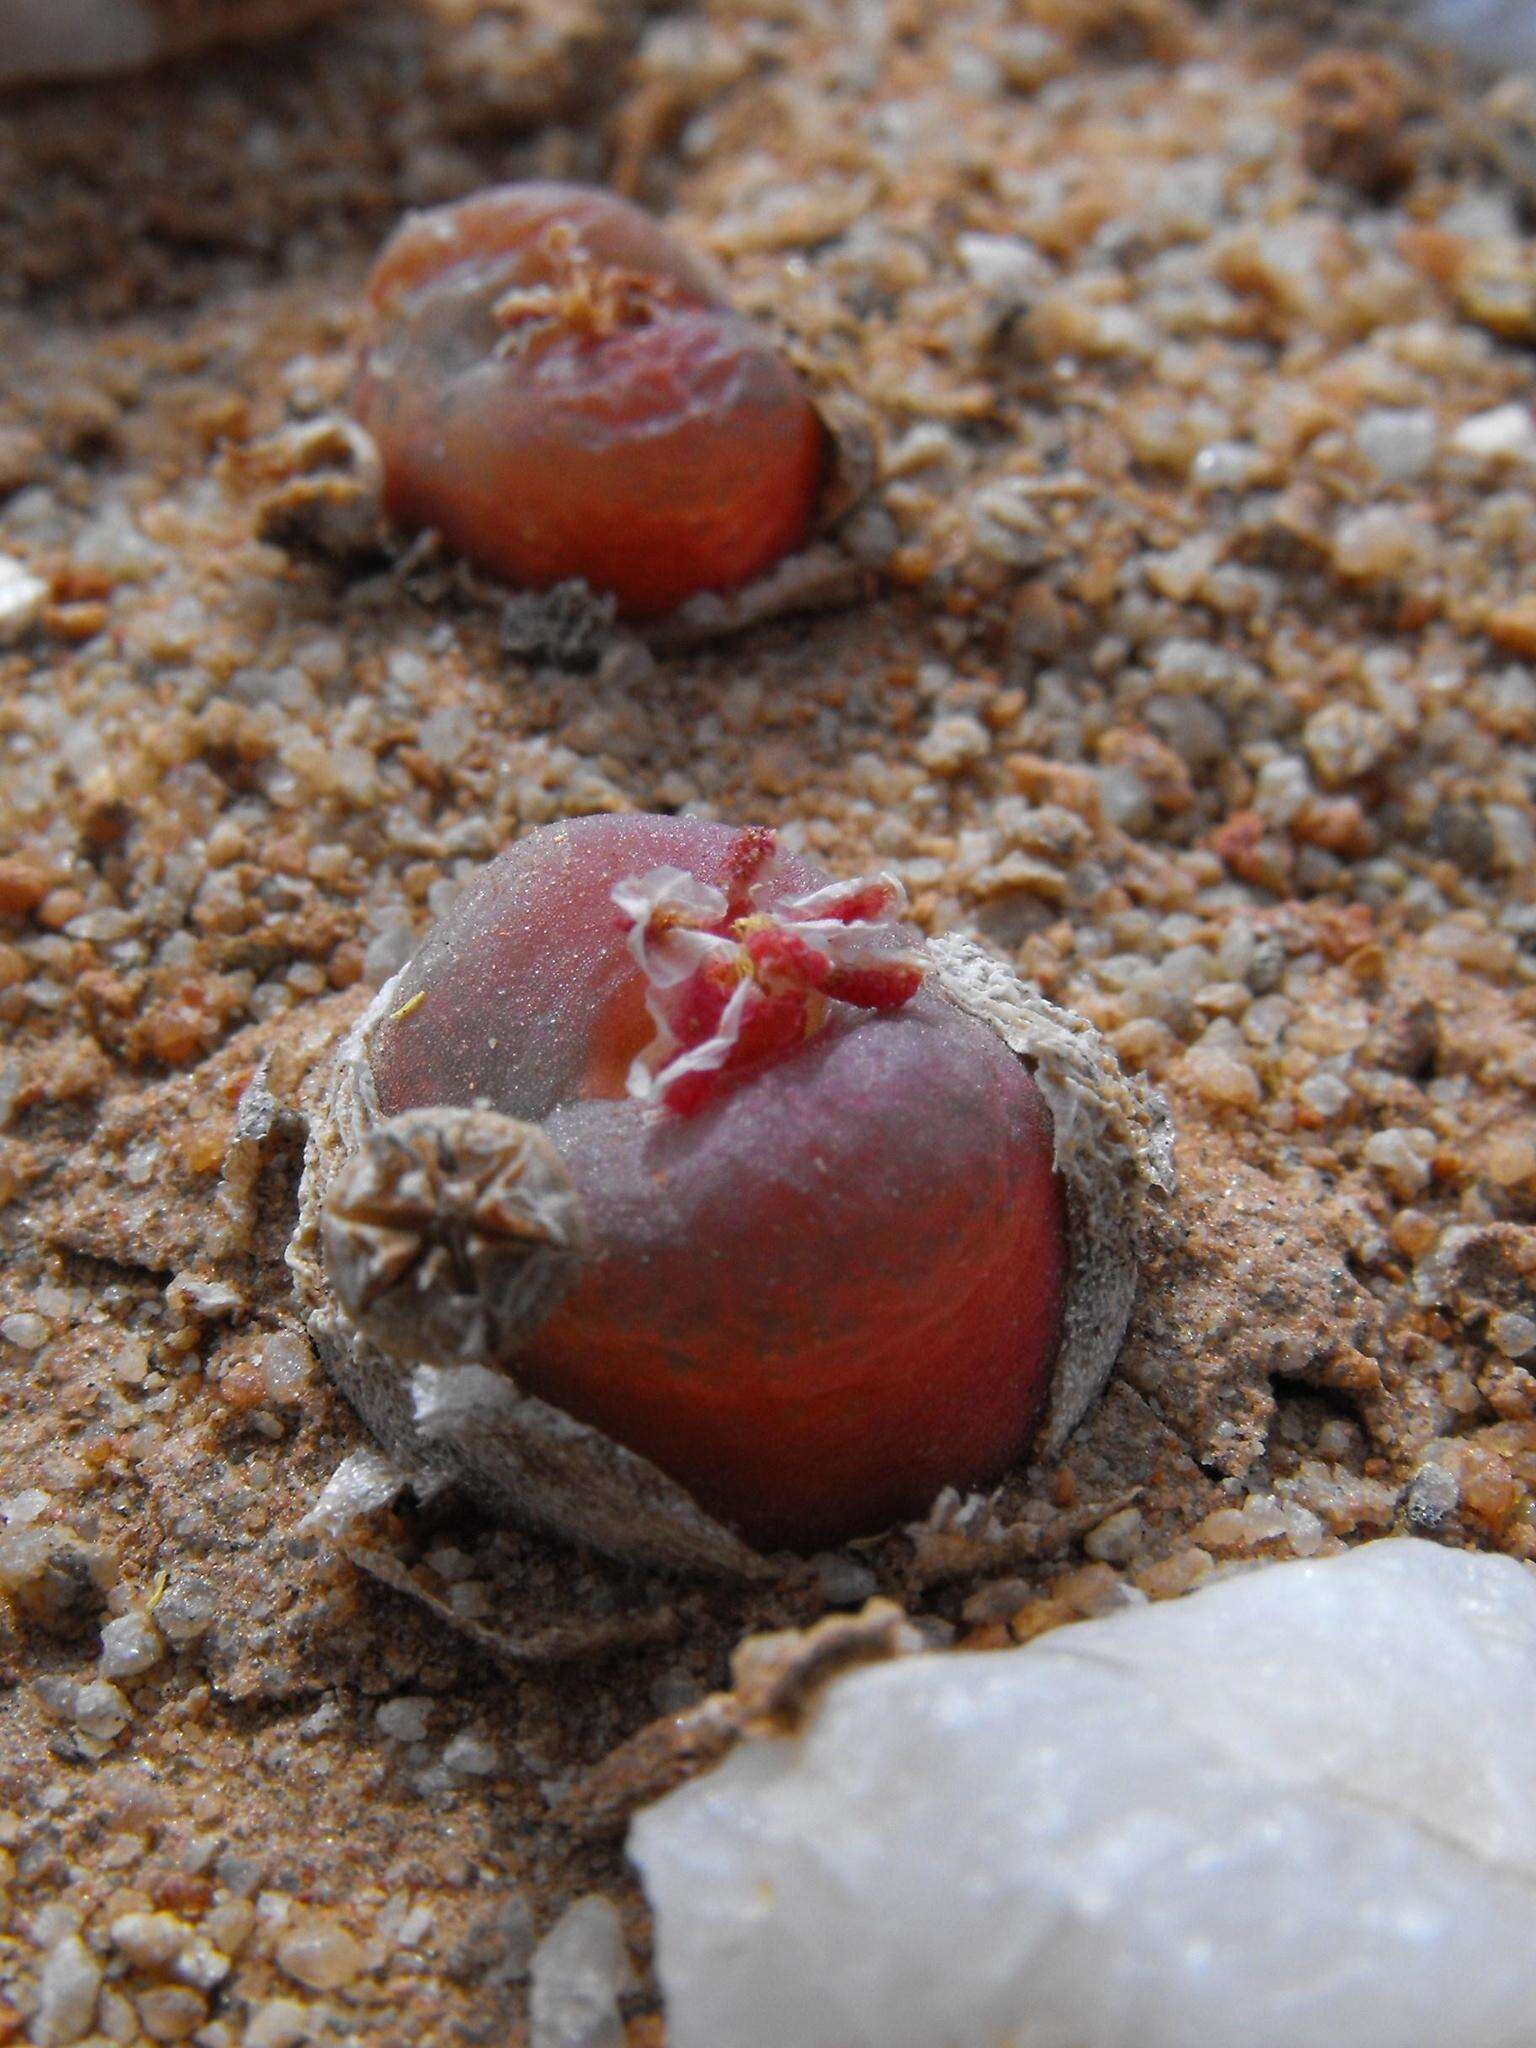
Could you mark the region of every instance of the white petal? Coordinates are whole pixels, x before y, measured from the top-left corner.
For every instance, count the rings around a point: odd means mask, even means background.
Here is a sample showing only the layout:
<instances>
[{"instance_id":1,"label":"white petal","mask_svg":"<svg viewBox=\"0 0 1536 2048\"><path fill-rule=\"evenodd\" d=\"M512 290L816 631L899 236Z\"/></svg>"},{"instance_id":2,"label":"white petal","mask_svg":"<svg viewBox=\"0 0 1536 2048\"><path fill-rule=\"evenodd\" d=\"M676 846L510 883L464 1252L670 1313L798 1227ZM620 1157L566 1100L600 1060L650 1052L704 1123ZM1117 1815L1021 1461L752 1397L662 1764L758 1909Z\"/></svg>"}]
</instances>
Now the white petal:
<instances>
[{"instance_id":1,"label":"white petal","mask_svg":"<svg viewBox=\"0 0 1536 2048\"><path fill-rule=\"evenodd\" d=\"M716 1072L725 1064L738 1041L749 1006L761 996L754 983L746 979L737 985L720 1018L714 1035L659 1065L653 1065L656 1055L668 1051L660 1038L638 1055L629 1072L626 1085L629 1095L644 1102L662 1101L674 1083L688 1074ZM669 1029L666 1036L675 1044Z\"/></svg>"},{"instance_id":2,"label":"white petal","mask_svg":"<svg viewBox=\"0 0 1536 2048\"><path fill-rule=\"evenodd\" d=\"M726 957L734 950L731 941L697 928L721 921L728 908L725 895L679 868L662 866L639 876L624 877L611 891L612 901L631 922L626 944L640 969L654 985L674 984L688 978L709 957ZM666 915L661 930L653 929L658 912Z\"/></svg>"},{"instance_id":3,"label":"white petal","mask_svg":"<svg viewBox=\"0 0 1536 2048\"><path fill-rule=\"evenodd\" d=\"M836 882L803 897L792 899L777 906L774 913L796 924L823 919L843 923L836 915L838 909L865 893L875 884L881 887L883 900L874 915L859 920L864 923L884 922L899 917L907 906L906 892L899 878L883 870L876 876Z\"/></svg>"},{"instance_id":4,"label":"white petal","mask_svg":"<svg viewBox=\"0 0 1536 2048\"><path fill-rule=\"evenodd\" d=\"M907 942L903 933L889 924L865 923L845 924L832 919L806 925L796 924L793 928L796 937L807 940L840 968L906 965L922 970L926 964L924 956Z\"/></svg>"},{"instance_id":5,"label":"white petal","mask_svg":"<svg viewBox=\"0 0 1536 2048\"><path fill-rule=\"evenodd\" d=\"M645 924L656 911L662 909L698 924L718 922L726 913L727 901L723 893L683 870L670 866L659 866L641 875L622 878L610 893L615 904L637 923Z\"/></svg>"}]
</instances>

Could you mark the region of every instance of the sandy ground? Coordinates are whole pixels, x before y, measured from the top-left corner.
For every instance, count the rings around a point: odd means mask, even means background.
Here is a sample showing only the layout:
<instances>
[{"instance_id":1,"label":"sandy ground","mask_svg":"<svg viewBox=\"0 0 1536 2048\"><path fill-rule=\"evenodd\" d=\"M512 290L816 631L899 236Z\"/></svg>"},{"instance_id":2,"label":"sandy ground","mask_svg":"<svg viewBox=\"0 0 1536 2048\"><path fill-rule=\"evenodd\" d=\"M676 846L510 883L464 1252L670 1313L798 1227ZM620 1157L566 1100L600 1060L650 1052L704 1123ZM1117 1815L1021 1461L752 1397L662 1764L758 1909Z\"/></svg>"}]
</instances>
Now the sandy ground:
<instances>
[{"instance_id":1,"label":"sandy ground","mask_svg":"<svg viewBox=\"0 0 1536 2048\"><path fill-rule=\"evenodd\" d=\"M1312 1553L1398 1527L1536 1557L1536 835L1536 428L1528 415L1536 256L1522 229L1523 109L1511 90L1476 113L1406 57L1313 61L1270 28L1145 0L1038 0L1034 7L713 3L647 20L618 9L374 5L273 50L0 107L0 1569L13 1612L0 1646L0 2039L391 2044L524 2039L529 1939L593 1889L618 1902L638 1969L631 2041L658 2043L644 1914L617 1832L650 1753L590 1777L620 1742L721 1685L738 1637L890 1593L940 1638L995 1645L1261 1557ZM807 1561L753 1593L643 1576L443 1510L384 1518L372 1542L475 1639L299 1524L360 1429L307 1350L283 1269L302 1132L293 1113L231 1157L236 1101L263 1057L286 1113L346 1022L478 865L523 828L565 815L634 805L771 823L838 872L895 868L929 928L975 930L1104 1030L1175 1108L1184 1186L1111 1391L1058 1464L1018 1475L988 1523ZM878 474L840 532L845 602L677 651L615 633L591 607L520 605L403 550L359 560L301 546L263 497L345 392L365 266L401 209L530 172L611 178L670 215L874 443ZM495 1652L533 1630L553 1663Z\"/></svg>"}]
</instances>

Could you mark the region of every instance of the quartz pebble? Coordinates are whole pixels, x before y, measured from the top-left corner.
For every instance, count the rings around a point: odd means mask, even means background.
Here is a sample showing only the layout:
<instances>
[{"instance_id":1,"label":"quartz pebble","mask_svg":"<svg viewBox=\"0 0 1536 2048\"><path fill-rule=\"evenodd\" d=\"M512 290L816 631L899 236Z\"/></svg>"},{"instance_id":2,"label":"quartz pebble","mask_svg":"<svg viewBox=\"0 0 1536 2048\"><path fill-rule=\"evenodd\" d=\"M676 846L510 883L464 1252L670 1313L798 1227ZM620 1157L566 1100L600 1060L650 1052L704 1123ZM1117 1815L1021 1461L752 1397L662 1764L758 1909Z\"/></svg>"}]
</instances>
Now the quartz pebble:
<instances>
[{"instance_id":1,"label":"quartz pebble","mask_svg":"<svg viewBox=\"0 0 1536 2048\"><path fill-rule=\"evenodd\" d=\"M149 1969L165 1967L174 1961L192 1937L192 1929L178 1915L161 1911L125 1913L111 1922L109 1931L113 1946L137 1967Z\"/></svg>"},{"instance_id":2,"label":"quartz pebble","mask_svg":"<svg viewBox=\"0 0 1536 2048\"><path fill-rule=\"evenodd\" d=\"M210 1588L202 1581L190 1575L171 1580L155 1609L154 1619L160 1633L172 1644L180 1646L193 1642L207 1632L215 1613L214 1597Z\"/></svg>"},{"instance_id":3,"label":"quartz pebble","mask_svg":"<svg viewBox=\"0 0 1536 2048\"><path fill-rule=\"evenodd\" d=\"M500 1768L500 1758L495 1745L484 1737L476 1735L469 1731L463 1731L448 1741L443 1754L443 1762L446 1769L455 1776L474 1777L494 1776Z\"/></svg>"},{"instance_id":4,"label":"quartz pebble","mask_svg":"<svg viewBox=\"0 0 1536 2048\"><path fill-rule=\"evenodd\" d=\"M377 1709L375 1719L380 1732L391 1740L407 1743L421 1741L426 1734L432 1701L422 1696L401 1696L385 1702Z\"/></svg>"},{"instance_id":5,"label":"quartz pebble","mask_svg":"<svg viewBox=\"0 0 1536 2048\"><path fill-rule=\"evenodd\" d=\"M525 1894L512 1886L490 1916L487 1930L490 1955L485 1980L490 1984L519 1983L527 1979L536 1944L532 1909Z\"/></svg>"},{"instance_id":6,"label":"quartz pebble","mask_svg":"<svg viewBox=\"0 0 1536 2048\"><path fill-rule=\"evenodd\" d=\"M1217 1049L1195 1049L1186 1059L1186 1070L1189 1080L1201 1097L1214 1107L1248 1111L1256 1109L1262 1100L1262 1088L1251 1067L1241 1058Z\"/></svg>"},{"instance_id":7,"label":"quartz pebble","mask_svg":"<svg viewBox=\"0 0 1536 2048\"><path fill-rule=\"evenodd\" d=\"M947 776L959 775L966 768L985 758L990 750L988 735L978 720L968 715L958 714L938 718L917 745L917 753L924 766L936 773Z\"/></svg>"},{"instance_id":8,"label":"quartz pebble","mask_svg":"<svg viewBox=\"0 0 1536 2048\"><path fill-rule=\"evenodd\" d=\"M152 1622L144 1614L133 1612L109 1622L103 1627L99 1667L103 1677L110 1680L139 1676L153 1668L163 1658L165 1647L164 1640Z\"/></svg>"},{"instance_id":9,"label":"quartz pebble","mask_svg":"<svg viewBox=\"0 0 1536 2048\"><path fill-rule=\"evenodd\" d=\"M1526 1314L1515 1312L1500 1312L1490 1319L1488 1334L1493 1346L1508 1357L1516 1359L1527 1357L1536 1349L1536 1320Z\"/></svg>"},{"instance_id":10,"label":"quartz pebble","mask_svg":"<svg viewBox=\"0 0 1536 2048\"><path fill-rule=\"evenodd\" d=\"M1049 265L1031 245L1019 238L993 234L971 233L958 236L956 249L961 263L971 281L984 291L1006 301L1023 302L1051 276Z\"/></svg>"},{"instance_id":11,"label":"quartz pebble","mask_svg":"<svg viewBox=\"0 0 1536 2048\"><path fill-rule=\"evenodd\" d=\"M77 1934L70 1933L55 1943L48 1953L41 1973L38 2002L30 2038L39 2048L63 2048L82 2039L92 2029L103 1972L102 1965Z\"/></svg>"},{"instance_id":12,"label":"quartz pebble","mask_svg":"<svg viewBox=\"0 0 1536 2048\"><path fill-rule=\"evenodd\" d=\"M1536 419L1529 406L1512 402L1468 417L1455 431L1452 438L1454 448L1460 453L1483 459L1506 457L1523 461L1536 461Z\"/></svg>"},{"instance_id":13,"label":"quartz pebble","mask_svg":"<svg viewBox=\"0 0 1536 2048\"><path fill-rule=\"evenodd\" d=\"M1417 1126L1398 1126L1373 1133L1362 1148L1365 1161L1379 1171L1393 1193L1403 1200L1410 1200L1426 1188L1432 1177L1435 1140L1432 1132Z\"/></svg>"},{"instance_id":14,"label":"quartz pebble","mask_svg":"<svg viewBox=\"0 0 1536 2048\"><path fill-rule=\"evenodd\" d=\"M262 1376L268 1398L279 1405L299 1403L312 1379L314 1370L314 1357L306 1341L294 1332L278 1332L265 1339L259 1348L255 1361Z\"/></svg>"},{"instance_id":15,"label":"quartz pebble","mask_svg":"<svg viewBox=\"0 0 1536 2048\"><path fill-rule=\"evenodd\" d=\"M39 621L48 596L48 585L12 557L0 555L0 647L18 639Z\"/></svg>"},{"instance_id":16,"label":"quartz pebble","mask_svg":"<svg viewBox=\"0 0 1536 2048\"><path fill-rule=\"evenodd\" d=\"M1133 1506L1118 1510L1088 1533L1083 1547L1090 1559L1115 1564L1127 1564L1135 1555L1143 1536L1143 1518L1139 1510Z\"/></svg>"},{"instance_id":17,"label":"quartz pebble","mask_svg":"<svg viewBox=\"0 0 1536 2048\"><path fill-rule=\"evenodd\" d=\"M802 1738L755 1742L640 1816L629 1839L654 1909L671 2048L977 2048L1008 2040L1091 2048L1429 2048L1524 2048L1536 1987L1536 1751L1528 1709L1529 1672L1536 1654L1536 1576L1520 1564L1397 1537L1323 1560L1279 1564L1206 1585L1181 1602L1126 1609L990 1657L919 1656L855 1673L832 1685Z\"/></svg>"},{"instance_id":18,"label":"quartz pebble","mask_svg":"<svg viewBox=\"0 0 1536 2048\"><path fill-rule=\"evenodd\" d=\"M1426 409L1377 408L1366 413L1358 423L1354 435L1359 452L1383 482L1402 485L1416 480L1431 468L1439 435L1434 414Z\"/></svg>"},{"instance_id":19,"label":"quartz pebble","mask_svg":"<svg viewBox=\"0 0 1536 2048\"><path fill-rule=\"evenodd\" d=\"M337 1923L317 1914L301 1921L282 1936L275 1955L279 1967L288 1977L314 1991L331 1991L349 1985L364 1967L363 1951L349 1933Z\"/></svg>"},{"instance_id":20,"label":"quartz pebble","mask_svg":"<svg viewBox=\"0 0 1536 2048\"><path fill-rule=\"evenodd\" d=\"M1407 1494L1407 1514L1417 1528L1436 1529L1460 1506L1460 1487L1455 1474L1444 1465L1427 1461L1415 1475Z\"/></svg>"},{"instance_id":21,"label":"quartz pebble","mask_svg":"<svg viewBox=\"0 0 1536 2048\"><path fill-rule=\"evenodd\" d=\"M1423 565L1432 551L1433 535L1423 521L1412 515L1387 506L1372 507L1341 520L1334 542L1334 561L1342 576L1365 581L1406 574Z\"/></svg>"},{"instance_id":22,"label":"quartz pebble","mask_svg":"<svg viewBox=\"0 0 1536 2048\"><path fill-rule=\"evenodd\" d=\"M132 1720L132 1708L117 1686L105 1680L95 1680L77 1687L66 1681L67 1693L58 1696L69 1717L85 1736L96 1742L110 1745Z\"/></svg>"},{"instance_id":23,"label":"quartz pebble","mask_svg":"<svg viewBox=\"0 0 1536 2048\"><path fill-rule=\"evenodd\" d=\"M0 1338L24 1351L37 1351L47 1342L50 1334L50 1327L45 1318L23 1310L0 1319Z\"/></svg>"},{"instance_id":24,"label":"quartz pebble","mask_svg":"<svg viewBox=\"0 0 1536 2048\"><path fill-rule=\"evenodd\" d=\"M541 1940L533 1956L530 2001L532 2048L622 2048L624 2032L617 2001L632 1979L617 1913L609 1899L595 1893L577 1900Z\"/></svg>"},{"instance_id":25,"label":"quartz pebble","mask_svg":"<svg viewBox=\"0 0 1536 2048\"><path fill-rule=\"evenodd\" d=\"M188 2039L207 2018L206 2000L196 1991L183 1986L165 1985L150 1988L137 1994L136 2003L140 2024L151 2040L159 2042L173 2042Z\"/></svg>"},{"instance_id":26,"label":"quartz pebble","mask_svg":"<svg viewBox=\"0 0 1536 2048\"><path fill-rule=\"evenodd\" d=\"M243 2038L243 2048L298 2048L298 2044L311 2040L316 2031L310 2009L298 2001L283 1997L275 1997L263 2001L252 2010Z\"/></svg>"}]
</instances>

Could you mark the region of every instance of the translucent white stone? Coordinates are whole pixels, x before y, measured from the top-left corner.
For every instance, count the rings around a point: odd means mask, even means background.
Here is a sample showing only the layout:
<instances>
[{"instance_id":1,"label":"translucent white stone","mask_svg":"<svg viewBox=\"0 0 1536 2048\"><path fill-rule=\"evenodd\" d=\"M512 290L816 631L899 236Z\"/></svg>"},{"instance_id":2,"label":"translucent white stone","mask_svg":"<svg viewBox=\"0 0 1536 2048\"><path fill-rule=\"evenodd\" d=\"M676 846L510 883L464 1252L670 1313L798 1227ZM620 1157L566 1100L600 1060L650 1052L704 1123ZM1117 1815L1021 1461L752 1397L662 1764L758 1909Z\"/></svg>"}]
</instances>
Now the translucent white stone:
<instances>
[{"instance_id":1,"label":"translucent white stone","mask_svg":"<svg viewBox=\"0 0 1536 2048\"><path fill-rule=\"evenodd\" d=\"M376 1710L375 1719L380 1732L391 1740L408 1743L422 1740L426 1733L432 1706L431 1700L424 1696L400 1696L383 1703Z\"/></svg>"},{"instance_id":2,"label":"translucent white stone","mask_svg":"<svg viewBox=\"0 0 1536 2048\"><path fill-rule=\"evenodd\" d=\"M1452 436L1453 445L1459 452L1479 458L1507 457L1524 461L1536 461L1536 419L1527 405L1511 402L1470 416L1461 423Z\"/></svg>"},{"instance_id":3,"label":"translucent white stone","mask_svg":"<svg viewBox=\"0 0 1536 2048\"><path fill-rule=\"evenodd\" d=\"M40 2048L63 2048L82 2039L92 2030L103 1971L102 1965L77 1934L67 1934L49 1950L40 1975L38 2002L29 2038Z\"/></svg>"},{"instance_id":4,"label":"translucent white stone","mask_svg":"<svg viewBox=\"0 0 1536 2048\"><path fill-rule=\"evenodd\" d=\"M1032 245L1017 237L983 233L960 234L955 247L961 263L971 281L984 291L1004 299L1022 300L1054 277L1051 266Z\"/></svg>"},{"instance_id":5,"label":"translucent white stone","mask_svg":"<svg viewBox=\"0 0 1536 2048\"><path fill-rule=\"evenodd\" d=\"M1386 483L1407 483L1417 480L1432 465L1438 441L1438 425L1433 411L1426 409L1377 408L1367 411L1357 423L1354 434L1358 449L1379 477Z\"/></svg>"},{"instance_id":6,"label":"translucent white stone","mask_svg":"<svg viewBox=\"0 0 1536 2048\"><path fill-rule=\"evenodd\" d=\"M590 1894L575 1901L538 1944L532 1958L530 2012L532 2048L623 2048L624 2029L617 2002L633 1980L616 1909L604 1895Z\"/></svg>"},{"instance_id":7,"label":"translucent white stone","mask_svg":"<svg viewBox=\"0 0 1536 2048\"><path fill-rule=\"evenodd\" d=\"M496 1746L485 1738L468 1731L462 1731L446 1743L442 1759L446 1768L454 1776L483 1777L495 1775L500 1767L500 1756Z\"/></svg>"},{"instance_id":8,"label":"translucent white stone","mask_svg":"<svg viewBox=\"0 0 1536 2048\"><path fill-rule=\"evenodd\" d=\"M403 1474L382 1455L369 1447L349 1454L332 1474L300 1525L302 1530L313 1530L335 1539L353 1523L392 1501L404 1485Z\"/></svg>"},{"instance_id":9,"label":"translucent white stone","mask_svg":"<svg viewBox=\"0 0 1536 2048\"><path fill-rule=\"evenodd\" d=\"M1063 1628L1024 1649L983 1656L930 1655L865 1670L833 1685L801 1739L756 1742L638 1817L630 1841L655 1912L670 2048L1198 2048L1528 2048L1536 1999L1536 1727L1528 1707L1536 1650L1536 1573L1515 1562L1392 1538L1327 1560L1270 1565L1169 1602Z\"/></svg>"},{"instance_id":10,"label":"translucent white stone","mask_svg":"<svg viewBox=\"0 0 1536 2048\"><path fill-rule=\"evenodd\" d=\"M111 1743L132 1720L132 1709L122 1692L109 1681L98 1679L79 1686L72 1699L72 1716L76 1724L87 1736L104 1743Z\"/></svg>"},{"instance_id":11,"label":"translucent white stone","mask_svg":"<svg viewBox=\"0 0 1536 2048\"><path fill-rule=\"evenodd\" d=\"M22 563L9 556L0 555L0 645L8 644L30 629L40 617L50 592L47 583L27 570Z\"/></svg>"},{"instance_id":12,"label":"translucent white stone","mask_svg":"<svg viewBox=\"0 0 1536 2048\"><path fill-rule=\"evenodd\" d=\"M100 1673L108 1680L137 1676L153 1668L164 1656L165 1644L158 1630L146 1616L138 1612L131 1612L106 1623L102 1631Z\"/></svg>"}]
</instances>

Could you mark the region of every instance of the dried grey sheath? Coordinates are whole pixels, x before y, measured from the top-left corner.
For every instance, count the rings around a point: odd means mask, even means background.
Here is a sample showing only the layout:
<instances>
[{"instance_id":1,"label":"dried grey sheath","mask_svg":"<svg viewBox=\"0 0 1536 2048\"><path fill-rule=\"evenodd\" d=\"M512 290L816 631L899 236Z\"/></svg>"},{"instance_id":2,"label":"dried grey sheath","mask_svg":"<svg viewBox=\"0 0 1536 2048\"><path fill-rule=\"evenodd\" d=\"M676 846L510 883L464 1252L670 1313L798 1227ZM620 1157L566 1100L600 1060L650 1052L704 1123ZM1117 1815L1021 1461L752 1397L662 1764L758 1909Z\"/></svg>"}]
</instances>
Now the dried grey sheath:
<instances>
[{"instance_id":1,"label":"dried grey sheath","mask_svg":"<svg viewBox=\"0 0 1536 2048\"><path fill-rule=\"evenodd\" d=\"M1061 1341L1039 1448L1058 1451L1103 1389L1118 1357L1135 1299L1142 1236L1150 1207L1176 1190L1172 1124L1163 1100L1126 1076L1105 1040L1089 1023L1042 997L975 943L953 934L930 942L942 989L959 1007L991 1026L1030 1068L1054 1118L1054 1163L1066 1189L1071 1257Z\"/></svg>"}]
</instances>

